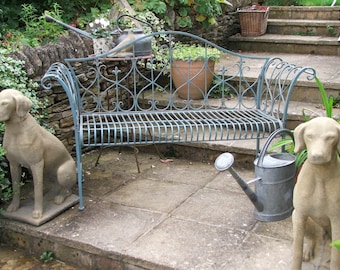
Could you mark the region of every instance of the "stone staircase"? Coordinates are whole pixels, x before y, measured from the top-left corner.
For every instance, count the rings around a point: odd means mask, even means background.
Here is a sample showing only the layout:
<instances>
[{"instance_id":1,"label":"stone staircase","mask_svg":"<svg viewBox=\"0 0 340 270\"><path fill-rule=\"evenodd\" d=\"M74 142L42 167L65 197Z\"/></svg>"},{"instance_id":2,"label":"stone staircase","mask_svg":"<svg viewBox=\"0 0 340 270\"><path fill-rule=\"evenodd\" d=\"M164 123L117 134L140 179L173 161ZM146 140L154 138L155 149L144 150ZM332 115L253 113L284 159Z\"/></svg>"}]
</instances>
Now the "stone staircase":
<instances>
[{"instance_id":1,"label":"stone staircase","mask_svg":"<svg viewBox=\"0 0 340 270\"><path fill-rule=\"evenodd\" d=\"M244 37L239 34L229 38L228 48L235 50L250 51L256 52L259 51L283 53L313 54L322 55L333 55L340 56L340 48L338 39L340 32L340 7L318 7L272 6L270 9L266 34L258 37Z\"/></svg>"},{"instance_id":2,"label":"stone staircase","mask_svg":"<svg viewBox=\"0 0 340 270\"><path fill-rule=\"evenodd\" d=\"M279 56L294 64L304 66L311 66L316 68L318 76L323 83L329 95L338 96L340 88L340 41L338 41L340 33L340 6L332 7L325 6L321 7L283 6L270 6L269 17L267 24L267 30L264 35L252 37L246 36L242 36L240 33L230 37L226 48L236 51L257 54ZM314 81L300 85L295 88L292 100L308 103L320 103L320 93Z\"/></svg>"}]
</instances>

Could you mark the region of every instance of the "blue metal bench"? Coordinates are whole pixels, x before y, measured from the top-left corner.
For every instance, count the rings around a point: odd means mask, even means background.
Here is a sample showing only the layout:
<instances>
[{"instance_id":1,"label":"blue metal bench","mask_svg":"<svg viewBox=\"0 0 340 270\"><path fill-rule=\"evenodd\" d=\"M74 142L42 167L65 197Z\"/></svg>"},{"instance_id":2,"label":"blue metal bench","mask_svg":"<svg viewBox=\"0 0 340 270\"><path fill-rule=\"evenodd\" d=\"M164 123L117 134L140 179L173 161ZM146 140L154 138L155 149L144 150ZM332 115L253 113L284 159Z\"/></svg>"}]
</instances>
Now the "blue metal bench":
<instances>
[{"instance_id":1,"label":"blue metal bench","mask_svg":"<svg viewBox=\"0 0 340 270\"><path fill-rule=\"evenodd\" d=\"M157 39L161 34L163 42L161 47L167 57L162 62L164 66L160 67L156 55L135 56L133 52L120 54L120 50L114 49L107 53L86 58L65 59L65 64L54 62L42 79L42 85L46 90L61 86L67 94L72 112L75 132L76 160L78 172L79 209L84 209L82 189L82 148L92 146L111 146L157 144L257 139L257 153L260 153L260 139L265 138L276 129L285 128L290 97L297 80L302 77L306 80L314 80L315 70L309 67L298 67L288 63L279 58L257 57L240 54L229 51L201 38L188 33L168 31L159 33L153 33L142 38ZM202 99L192 100L189 95L190 88L194 87L196 83L193 78L186 79L187 85L182 85L188 93L187 98L180 98L172 80L172 73L174 41L184 39L196 44L201 44L204 48L213 47L219 49L222 54L214 69L207 71L213 73L213 83L207 91L202 90ZM119 48L122 50L135 45L139 39ZM189 70L191 58L187 61ZM204 64L208 66L208 59ZM215 97L216 92L220 95Z\"/></svg>"}]
</instances>

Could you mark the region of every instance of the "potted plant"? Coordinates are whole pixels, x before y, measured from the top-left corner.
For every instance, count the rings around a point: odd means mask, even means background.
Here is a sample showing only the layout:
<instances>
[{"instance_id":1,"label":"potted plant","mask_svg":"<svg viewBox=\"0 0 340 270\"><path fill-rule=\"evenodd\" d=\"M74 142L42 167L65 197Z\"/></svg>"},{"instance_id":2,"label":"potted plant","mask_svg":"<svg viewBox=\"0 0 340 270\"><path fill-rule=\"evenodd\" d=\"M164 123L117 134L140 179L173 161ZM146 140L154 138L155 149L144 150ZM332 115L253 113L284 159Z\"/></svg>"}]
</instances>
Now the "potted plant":
<instances>
[{"instance_id":1,"label":"potted plant","mask_svg":"<svg viewBox=\"0 0 340 270\"><path fill-rule=\"evenodd\" d=\"M219 59L221 53L217 48L205 47L195 44L192 45L179 43L174 46L172 52L171 71L172 79L179 97L186 99L201 99L210 87L213 79L215 62Z\"/></svg>"}]
</instances>

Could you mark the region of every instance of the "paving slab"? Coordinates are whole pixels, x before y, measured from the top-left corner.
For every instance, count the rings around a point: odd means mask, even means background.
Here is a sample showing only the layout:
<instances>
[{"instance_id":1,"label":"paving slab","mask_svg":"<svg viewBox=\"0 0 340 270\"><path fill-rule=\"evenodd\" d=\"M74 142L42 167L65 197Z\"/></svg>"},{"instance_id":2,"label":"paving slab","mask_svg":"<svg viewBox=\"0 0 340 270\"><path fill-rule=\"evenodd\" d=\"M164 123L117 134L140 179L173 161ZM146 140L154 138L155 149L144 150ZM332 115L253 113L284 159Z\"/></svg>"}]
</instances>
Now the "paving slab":
<instances>
[{"instance_id":1,"label":"paving slab","mask_svg":"<svg viewBox=\"0 0 340 270\"><path fill-rule=\"evenodd\" d=\"M42 218L37 219L32 217L32 213L34 209L34 199L32 198L27 199L21 202L21 207L17 211L13 212L8 212L0 213L4 216L10 219L19 220L17 221L25 222L37 226L39 226L49 221L57 216L66 210L79 202L79 198L77 195L73 194L65 199L63 203L59 205L55 205L53 201L54 199L54 195L50 196L44 196L44 214Z\"/></svg>"},{"instance_id":2,"label":"paving slab","mask_svg":"<svg viewBox=\"0 0 340 270\"><path fill-rule=\"evenodd\" d=\"M102 269L134 270L149 269L206 270L213 269L244 270L248 269L263 270L289 269L292 256L292 223L290 218L274 222L261 222L254 218L254 207L228 171L217 172L212 162L201 162L202 155L197 154L190 159L174 158L165 163L156 155L143 151L139 153L141 173L137 173L134 154L131 149L104 148L99 164L95 166L99 151L94 151L84 156L85 179L84 183L84 194L85 210L79 211L76 207L72 207L52 220L38 227L2 217L0 221L0 241L39 256L43 251L52 250L57 258L79 269ZM320 269L329 269L327 261L329 254L328 243L323 243L317 250L316 258L310 263L304 263L303 270ZM245 180L252 180L255 172L239 163L235 168Z\"/></svg>"}]
</instances>

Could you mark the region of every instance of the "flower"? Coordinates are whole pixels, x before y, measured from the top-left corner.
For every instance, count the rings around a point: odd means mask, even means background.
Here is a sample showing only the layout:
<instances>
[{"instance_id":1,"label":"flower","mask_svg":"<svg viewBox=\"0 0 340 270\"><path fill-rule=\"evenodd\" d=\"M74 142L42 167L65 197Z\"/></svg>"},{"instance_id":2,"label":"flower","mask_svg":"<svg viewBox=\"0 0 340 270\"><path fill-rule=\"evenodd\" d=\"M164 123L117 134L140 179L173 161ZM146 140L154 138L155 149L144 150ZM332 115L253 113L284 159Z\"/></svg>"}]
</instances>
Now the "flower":
<instances>
[{"instance_id":1,"label":"flower","mask_svg":"<svg viewBox=\"0 0 340 270\"><path fill-rule=\"evenodd\" d=\"M95 21L88 24L88 29L91 33L92 36L96 38L109 37L111 34L110 21L105 18L96 18Z\"/></svg>"}]
</instances>

